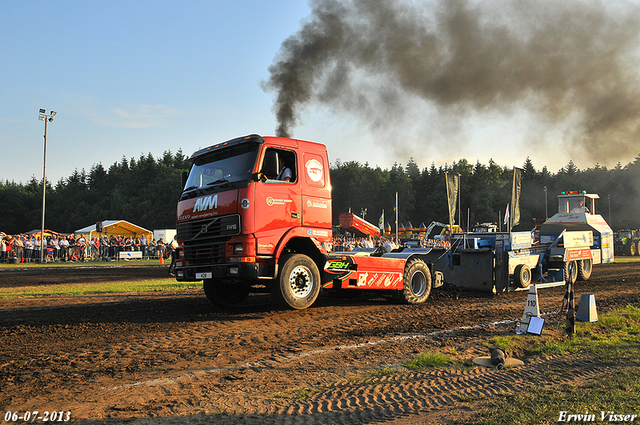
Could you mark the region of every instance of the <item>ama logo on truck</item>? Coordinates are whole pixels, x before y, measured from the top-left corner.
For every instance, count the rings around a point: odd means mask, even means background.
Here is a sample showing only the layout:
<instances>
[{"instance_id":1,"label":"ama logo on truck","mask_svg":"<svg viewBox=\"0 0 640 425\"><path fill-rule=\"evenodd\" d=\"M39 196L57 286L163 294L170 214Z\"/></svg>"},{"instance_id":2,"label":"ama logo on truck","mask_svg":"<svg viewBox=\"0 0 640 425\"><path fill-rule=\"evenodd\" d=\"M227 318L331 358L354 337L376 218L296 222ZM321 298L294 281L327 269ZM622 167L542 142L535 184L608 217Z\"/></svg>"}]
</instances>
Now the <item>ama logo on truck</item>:
<instances>
[{"instance_id":1,"label":"ama logo on truck","mask_svg":"<svg viewBox=\"0 0 640 425\"><path fill-rule=\"evenodd\" d=\"M197 199L192 211L194 213L208 210L217 208L218 204L218 195L217 195L199 198Z\"/></svg>"}]
</instances>

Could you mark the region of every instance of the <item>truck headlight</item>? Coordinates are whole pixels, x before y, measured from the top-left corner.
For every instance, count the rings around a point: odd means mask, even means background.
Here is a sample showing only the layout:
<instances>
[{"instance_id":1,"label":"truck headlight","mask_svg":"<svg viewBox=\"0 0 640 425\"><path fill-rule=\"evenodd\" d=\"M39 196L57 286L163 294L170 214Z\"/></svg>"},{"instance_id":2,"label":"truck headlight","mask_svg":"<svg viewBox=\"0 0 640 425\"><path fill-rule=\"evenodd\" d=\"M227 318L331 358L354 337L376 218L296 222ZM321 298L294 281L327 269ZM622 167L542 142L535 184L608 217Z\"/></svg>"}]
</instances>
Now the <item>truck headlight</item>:
<instances>
[{"instance_id":1,"label":"truck headlight","mask_svg":"<svg viewBox=\"0 0 640 425\"><path fill-rule=\"evenodd\" d=\"M242 243L237 243L233 244L233 253L236 254L243 254L244 252L244 248Z\"/></svg>"}]
</instances>

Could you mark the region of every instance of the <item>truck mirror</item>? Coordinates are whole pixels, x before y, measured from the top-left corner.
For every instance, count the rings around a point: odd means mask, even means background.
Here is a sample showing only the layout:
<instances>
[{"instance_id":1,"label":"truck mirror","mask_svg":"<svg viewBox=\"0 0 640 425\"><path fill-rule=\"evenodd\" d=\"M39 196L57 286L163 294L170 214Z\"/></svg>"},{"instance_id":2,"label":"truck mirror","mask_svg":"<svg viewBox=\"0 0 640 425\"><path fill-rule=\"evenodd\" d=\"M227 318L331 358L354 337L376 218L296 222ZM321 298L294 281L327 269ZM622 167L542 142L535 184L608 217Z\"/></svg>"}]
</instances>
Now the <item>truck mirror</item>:
<instances>
[{"instance_id":1,"label":"truck mirror","mask_svg":"<svg viewBox=\"0 0 640 425\"><path fill-rule=\"evenodd\" d=\"M268 179L265 174L260 172L255 172L257 173L253 173L251 176L252 181L259 181L266 182Z\"/></svg>"},{"instance_id":2,"label":"truck mirror","mask_svg":"<svg viewBox=\"0 0 640 425\"><path fill-rule=\"evenodd\" d=\"M187 181L188 176L188 172L187 171L183 171L181 177L181 186L183 190L185 186L185 185Z\"/></svg>"}]
</instances>

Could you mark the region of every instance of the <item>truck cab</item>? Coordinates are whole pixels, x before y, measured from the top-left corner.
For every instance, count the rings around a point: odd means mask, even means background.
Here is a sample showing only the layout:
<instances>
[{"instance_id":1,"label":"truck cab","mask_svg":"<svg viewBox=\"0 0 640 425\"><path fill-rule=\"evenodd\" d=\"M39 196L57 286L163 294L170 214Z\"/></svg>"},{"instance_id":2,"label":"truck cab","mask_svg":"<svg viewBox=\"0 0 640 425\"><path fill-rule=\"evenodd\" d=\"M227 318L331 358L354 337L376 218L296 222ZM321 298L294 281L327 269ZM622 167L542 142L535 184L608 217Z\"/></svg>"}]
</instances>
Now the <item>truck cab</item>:
<instances>
[{"instance_id":1,"label":"truck cab","mask_svg":"<svg viewBox=\"0 0 640 425\"><path fill-rule=\"evenodd\" d=\"M305 308L316 300L320 285L320 271L324 265L324 255L331 250L332 235L331 228L331 189L328 158L325 146L314 142L275 137L263 137L254 134L219 143L197 151L190 158L191 168L183 177L183 188L177 207L177 241L176 278L180 281L202 281L207 297L215 304L225 306L236 304L247 296L253 285L266 285L282 303L294 308ZM282 267L290 271L289 282L281 286L273 284L282 272ZM287 168L286 179L282 177Z\"/></svg>"}]
</instances>

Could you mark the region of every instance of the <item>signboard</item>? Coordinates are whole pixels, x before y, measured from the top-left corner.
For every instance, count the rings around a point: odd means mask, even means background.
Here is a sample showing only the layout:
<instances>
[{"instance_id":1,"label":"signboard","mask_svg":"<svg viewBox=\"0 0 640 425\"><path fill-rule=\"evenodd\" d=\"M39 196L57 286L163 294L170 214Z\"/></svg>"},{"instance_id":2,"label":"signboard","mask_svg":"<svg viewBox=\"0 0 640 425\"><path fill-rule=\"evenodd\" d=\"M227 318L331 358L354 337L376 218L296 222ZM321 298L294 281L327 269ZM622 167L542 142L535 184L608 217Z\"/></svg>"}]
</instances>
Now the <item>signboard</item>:
<instances>
[{"instance_id":1,"label":"signboard","mask_svg":"<svg viewBox=\"0 0 640 425\"><path fill-rule=\"evenodd\" d=\"M576 248L589 247L593 246L593 231L566 231L563 236L564 248Z\"/></svg>"},{"instance_id":2,"label":"signboard","mask_svg":"<svg viewBox=\"0 0 640 425\"><path fill-rule=\"evenodd\" d=\"M511 235L511 239L510 241L511 245L511 249L523 249L531 247L531 232L512 232Z\"/></svg>"}]
</instances>

